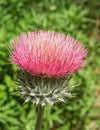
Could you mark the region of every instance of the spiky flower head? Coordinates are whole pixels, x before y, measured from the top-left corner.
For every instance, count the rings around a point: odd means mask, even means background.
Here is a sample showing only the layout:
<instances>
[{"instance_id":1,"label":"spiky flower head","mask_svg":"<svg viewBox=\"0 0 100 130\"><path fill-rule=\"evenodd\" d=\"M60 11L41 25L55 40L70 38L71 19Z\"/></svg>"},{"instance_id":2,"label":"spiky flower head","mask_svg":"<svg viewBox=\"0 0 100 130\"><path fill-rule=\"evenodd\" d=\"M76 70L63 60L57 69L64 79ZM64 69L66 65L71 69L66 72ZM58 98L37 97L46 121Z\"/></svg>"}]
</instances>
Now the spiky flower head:
<instances>
[{"instance_id":1,"label":"spiky flower head","mask_svg":"<svg viewBox=\"0 0 100 130\"><path fill-rule=\"evenodd\" d=\"M66 36L62 34L48 31L39 31L37 32L30 32L26 34L25 33L18 37L18 39L13 42L12 52L11 59L12 63L13 63L20 67L23 72L19 79L19 84L21 93L25 99L25 101L32 101L32 102L37 104L39 103L43 105L48 104L48 103L53 104L59 101L63 101L65 97L70 97L71 93L69 92L69 88L68 81L66 77L70 74L77 72L79 69L83 67L83 64L86 58L87 52L87 51L82 44L73 38L69 36Z\"/></svg>"}]
</instances>

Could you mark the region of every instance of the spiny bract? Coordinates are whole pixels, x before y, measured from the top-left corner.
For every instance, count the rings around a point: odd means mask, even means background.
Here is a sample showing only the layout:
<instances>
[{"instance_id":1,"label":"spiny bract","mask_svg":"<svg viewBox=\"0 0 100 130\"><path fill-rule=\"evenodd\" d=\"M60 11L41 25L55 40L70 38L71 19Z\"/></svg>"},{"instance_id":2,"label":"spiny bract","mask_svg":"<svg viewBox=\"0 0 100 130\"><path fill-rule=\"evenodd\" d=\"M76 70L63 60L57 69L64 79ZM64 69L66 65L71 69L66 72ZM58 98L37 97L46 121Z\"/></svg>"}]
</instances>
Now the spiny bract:
<instances>
[{"instance_id":1,"label":"spiny bract","mask_svg":"<svg viewBox=\"0 0 100 130\"><path fill-rule=\"evenodd\" d=\"M64 100L72 97L72 95L70 91L71 90L71 86L69 86L68 82L67 77L59 78L52 78L37 76L35 76L23 71L22 73L21 71L18 82L17 86L18 85L20 89L19 88L19 93L21 93L23 99L24 97L25 101L26 102L31 101L32 103L37 105L40 104L43 106L49 104L53 105L54 103L63 102L64 102Z\"/></svg>"}]
</instances>

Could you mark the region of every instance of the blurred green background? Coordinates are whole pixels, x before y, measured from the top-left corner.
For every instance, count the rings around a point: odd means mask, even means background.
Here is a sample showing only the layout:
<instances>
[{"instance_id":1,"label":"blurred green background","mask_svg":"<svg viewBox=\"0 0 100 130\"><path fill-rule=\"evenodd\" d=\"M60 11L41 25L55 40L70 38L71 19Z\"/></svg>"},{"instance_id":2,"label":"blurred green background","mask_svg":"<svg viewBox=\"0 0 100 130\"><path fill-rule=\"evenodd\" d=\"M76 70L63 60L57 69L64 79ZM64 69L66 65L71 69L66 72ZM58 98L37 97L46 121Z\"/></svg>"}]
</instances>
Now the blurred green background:
<instances>
[{"instance_id":1,"label":"blurred green background","mask_svg":"<svg viewBox=\"0 0 100 130\"><path fill-rule=\"evenodd\" d=\"M59 32L66 34L69 34L83 43L89 50L89 54L90 60L86 63L86 67L78 73L73 75L71 82L71 84L81 84L75 88L74 92L78 94L74 99L69 100L67 104L62 103L54 106L55 107L47 106L45 110L44 119L42 126L42 130L100 130L100 103L99 101L100 97L99 92L100 94L100 45L99 41L100 39L99 35L100 21L100 4L99 0L55 0L0 0L0 130L34 130L34 127L36 115L36 107L30 103L23 104L23 100L20 96L12 93L18 88L15 85L16 78L16 74L17 68L9 63L9 53L8 49L13 39L19 35L24 32L39 30L39 29L46 30L51 30Z\"/></svg>"}]
</instances>

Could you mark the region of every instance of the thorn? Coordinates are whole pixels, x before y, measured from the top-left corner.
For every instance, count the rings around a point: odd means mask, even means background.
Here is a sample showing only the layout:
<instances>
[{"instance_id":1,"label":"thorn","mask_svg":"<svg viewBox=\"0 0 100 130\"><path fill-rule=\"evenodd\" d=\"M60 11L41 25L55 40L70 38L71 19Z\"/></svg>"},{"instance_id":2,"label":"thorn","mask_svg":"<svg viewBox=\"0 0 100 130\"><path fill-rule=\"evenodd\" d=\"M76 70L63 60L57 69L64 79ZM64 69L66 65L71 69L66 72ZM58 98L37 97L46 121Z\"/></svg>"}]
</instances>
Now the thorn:
<instances>
[{"instance_id":1,"label":"thorn","mask_svg":"<svg viewBox=\"0 0 100 130\"><path fill-rule=\"evenodd\" d=\"M69 86L72 88L74 88L80 85L80 83L75 85Z\"/></svg>"},{"instance_id":2,"label":"thorn","mask_svg":"<svg viewBox=\"0 0 100 130\"><path fill-rule=\"evenodd\" d=\"M29 93L29 95L34 97L36 95L33 93Z\"/></svg>"},{"instance_id":3,"label":"thorn","mask_svg":"<svg viewBox=\"0 0 100 130\"><path fill-rule=\"evenodd\" d=\"M14 92L11 92L11 94L15 94L20 92L18 91Z\"/></svg>"},{"instance_id":4,"label":"thorn","mask_svg":"<svg viewBox=\"0 0 100 130\"><path fill-rule=\"evenodd\" d=\"M58 98L59 101L64 102L66 101L62 98Z\"/></svg>"}]
</instances>

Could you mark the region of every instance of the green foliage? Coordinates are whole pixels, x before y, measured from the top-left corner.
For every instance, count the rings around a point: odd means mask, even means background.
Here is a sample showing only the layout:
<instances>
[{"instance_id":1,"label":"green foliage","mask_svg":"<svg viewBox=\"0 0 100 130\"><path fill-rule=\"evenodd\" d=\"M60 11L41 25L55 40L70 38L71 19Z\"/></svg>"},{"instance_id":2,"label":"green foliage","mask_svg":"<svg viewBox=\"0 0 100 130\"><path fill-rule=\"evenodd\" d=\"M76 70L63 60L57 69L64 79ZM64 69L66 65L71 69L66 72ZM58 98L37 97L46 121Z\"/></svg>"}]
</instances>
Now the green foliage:
<instances>
[{"instance_id":1,"label":"green foliage","mask_svg":"<svg viewBox=\"0 0 100 130\"><path fill-rule=\"evenodd\" d=\"M36 110L34 105L30 104L23 104L24 101L20 98L20 95L13 93L17 88L15 85L14 81L16 81L16 74L14 71L19 69L9 63L9 53L8 49L13 39L23 32L34 31L39 29L48 30L58 31L73 36L82 42L89 50L89 54L90 58L88 63L86 63L86 67L77 74L73 75L71 82L71 84L81 84L75 88L74 92L77 93L77 96L66 103L68 104L58 104L53 107L49 106L45 109L44 120L42 127L43 130L81 130L79 129L86 130L96 130L100 128L100 122L98 114L100 112L99 108L100 108L99 100L98 102L100 87L99 89L100 82L99 78L100 72L100 62L99 58L100 52L100 43L98 43L99 36L98 31L98 21L100 21L99 17L100 11L98 5L98 0L84 1L81 2L77 0L78 1L68 0L69 1L63 0L59 1L53 0L41 0L43 1L35 0L29 0L31 1L25 0L0 0L0 130L33 130L35 122L36 114ZM98 11L95 10L98 9Z\"/></svg>"}]
</instances>

